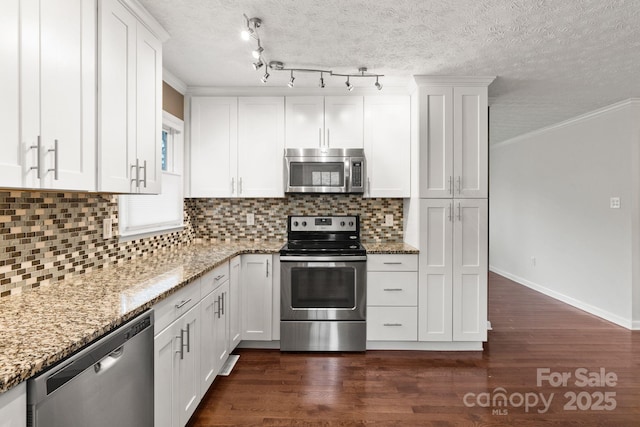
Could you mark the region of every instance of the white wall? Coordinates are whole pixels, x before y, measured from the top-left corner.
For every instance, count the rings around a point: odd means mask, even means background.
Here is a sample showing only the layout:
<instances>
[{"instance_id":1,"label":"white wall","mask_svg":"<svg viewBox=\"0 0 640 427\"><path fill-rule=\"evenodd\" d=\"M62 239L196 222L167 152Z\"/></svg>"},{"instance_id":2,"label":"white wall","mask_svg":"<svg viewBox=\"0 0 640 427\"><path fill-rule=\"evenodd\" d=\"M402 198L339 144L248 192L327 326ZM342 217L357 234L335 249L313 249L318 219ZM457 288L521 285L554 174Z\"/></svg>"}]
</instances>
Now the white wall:
<instances>
[{"instance_id":1,"label":"white wall","mask_svg":"<svg viewBox=\"0 0 640 427\"><path fill-rule=\"evenodd\" d=\"M543 130L499 144L490 150L490 269L556 298L629 328L632 323L632 297L640 300L637 293L633 292L632 271L632 205L637 204L636 162L638 136L633 133L639 110L636 101L627 101ZM621 197L621 209L609 209L609 197ZM534 267L532 257L536 259Z\"/></svg>"}]
</instances>

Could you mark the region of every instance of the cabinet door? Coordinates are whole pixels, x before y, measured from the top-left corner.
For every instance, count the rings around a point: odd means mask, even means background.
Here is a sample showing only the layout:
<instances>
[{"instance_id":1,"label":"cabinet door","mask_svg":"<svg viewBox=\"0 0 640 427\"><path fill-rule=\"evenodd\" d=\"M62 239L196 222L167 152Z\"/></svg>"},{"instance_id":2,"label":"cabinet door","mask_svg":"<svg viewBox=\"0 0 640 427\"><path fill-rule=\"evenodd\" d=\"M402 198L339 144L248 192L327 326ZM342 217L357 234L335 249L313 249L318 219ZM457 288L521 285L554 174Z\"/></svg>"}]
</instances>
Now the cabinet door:
<instances>
[{"instance_id":1,"label":"cabinet door","mask_svg":"<svg viewBox=\"0 0 640 427\"><path fill-rule=\"evenodd\" d=\"M411 144L410 133L410 100L408 96L366 96L364 100L364 145L367 162L367 185L366 196L371 197L410 197L411 168L410 164Z\"/></svg>"},{"instance_id":2,"label":"cabinet door","mask_svg":"<svg viewBox=\"0 0 640 427\"><path fill-rule=\"evenodd\" d=\"M136 152L140 167L140 184L138 189L140 193L149 193L156 194L161 192L161 177L162 171L161 158L162 100L162 46L160 41L143 26L139 21L137 27L136 72L136 109L137 113Z\"/></svg>"},{"instance_id":3,"label":"cabinet door","mask_svg":"<svg viewBox=\"0 0 640 427\"><path fill-rule=\"evenodd\" d=\"M363 148L363 96L329 96L325 98L325 147L330 148Z\"/></svg>"},{"instance_id":4,"label":"cabinet door","mask_svg":"<svg viewBox=\"0 0 640 427\"><path fill-rule=\"evenodd\" d=\"M283 181L284 125L284 97L240 97L238 101L238 188L237 195L241 197L284 197Z\"/></svg>"},{"instance_id":5,"label":"cabinet door","mask_svg":"<svg viewBox=\"0 0 640 427\"><path fill-rule=\"evenodd\" d=\"M324 97L320 96L289 96L285 98L286 110L285 115L286 121L285 144L286 148L322 148L324 144Z\"/></svg>"},{"instance_id":6,"label":"cabinet door","mask_svg":"<svg viewBox=\"0 0 640 427\"><path fill-rule=\"evenodd\" d=\"M176 337L179 333L179 328L175 323L154 337L154 427L177 427L179 422L177 406L177 384L178 376L177 367L179 360L179 353L177 353L179 341Z\"/></svg>"},{"instance_id":7,"label":"cabinet door","mask_svg":"<svg viewBox=\"0 0 640 427\"><path fill-rule=\"evenodd\" d=\"M486 199L454 199L454 205L455 211L453 257L453 340L460 341L487 341L487 320L488 228L488 207Z\"/></svg>"},{"instance_id":8,"label":"cabinet door","mask_svg":"<svg viewBox=\"0 0 640 427\"><path fill-rule=\"evenodd\" d=\"M230 197L236 195L237 185L236 179L237 171L237 97L192 97L191 102L190 178L191 184L190 197Z\"/></svg>"},{"instance_id":9,"label":"cabinet door","mask_svg":"<svg viewBox=\"0 0 640 427\"><path fill-rule=\"evenodd\" d=\"M214 342L216 373L217 374L225 363L229 353L228 348L229 338L228 334L229 322L229 282L226 281L214 292L218 301L218 311L217 316L215 319L215 344Z\"/></svg>"},{"instance_id":10,"label":"cabinet door","mask_svg":"<svg viewBox=\"0 0 640 427\"><path fill-rule=\"evenodd\" d=\"M454 165L455 197L482 198L488 197L488 114L487 87L456 87L453 92L454 106Z\"/></svg>"},{"instance_id":11,"label":"cabinet door","mask_svg":"<svg viewBox=\"0 0 640 427\"><path fill-rule=\"evenodd\" d=\"M200 348L201 352L200 359L200 370L199 374L200 380L201 394L203 397L215 379L218 372L217 365L215 343L215 337L217 318L218 305L217 292L215 291L208 294L200 303L200 310L201 324L200 337L201 343Z\"/></svg>"},{"instance_id":12,"label":"cabinet door","mask_svg":"<svg viewBox=\"0 0 640 427\"><path fill-rule=\"evenodd\" d=\"M429 87L420 89L419 121L420 143L420 198L449 198L453 197L453 89L449 87Z\"/></svg>"},{"instance_id":13,"label":"cabinet door","mask_svg":"<svg viewBox=\"0 0 640 427\"><path fill-rule=\"evenodd\" d=\"M176 321L178 327L177 331L178 341L178 377L177 400L179 415L179 425L184 426L194 412L200 400L200 348L200 305L198 304Z\"/></svg>"},{"instance_id":14,"label":"cabinet door","mask_svg":"<svg viewBox=\"0 0 640 427\"><path fill-rule=\"evenodd\" d=\"M98 85L99 95L98 148L98 190L123 193L135 192L136 188L131 178L135 178L136 148L136 73L136 42L137 20L118 0L101 0L99 4L99 81Z\"/></svg>"},{"instance_id":15,"label":"cabinet door","mask_svg":"<svg viewBox=\"0 0 640 427\"><path fill-rule=\"evenodd\" d=\"M272 296L272 274L271 255L264 255L253 254L242 256L242 268L243 304L242 308L243 320L242 325L243 329L242 340L257 340L270 341L272 337Z\"/></svg>"},{"instance_id":16,"label":"cabinet door","mask_svg":"<svg viewBox=\"0 0 640 427\"><path fill-rule=\"evenodd\" d=\"M20 104L20 88L19 83L20 57L19 53L20 39L20 0L6 0L2 4L3 11L0 15L0 70L0 127L3 131L3 136L0 140L0 151L2 155L0 159L0 187L19 187L23 185L22 178L22 152L35 141L21 141L20 134L19 108Z\"/></svg>"},{"instance_id":17,"label":"cabinet door","mask_svg":"<svg viewBox=\"0 0 640 427\"><path fill-rule=\"evenodd\" d=\"M95 191L95 111L96 15L97 7L95 1L79 0L53 0L40 2L40 132L43 149L42 186L48 188Z\"/></svg>"},{"instance_id":18,"label":"cabinet door","mask_svg":"<svg viewBox=\"0 0 640 427\"><path fill-rule=\"evenodd\" d=\"M420 204L420 236L419 273L418 306L418 336L420 341L452 341L452 283L453 261L452 257L453 229L453 200L441 199L421 199Z\"/></svg>"},{"instance_id":19,"label":"cabinet door","mask_svg":"<svg viewBox=\"0 0 640 427\"><path fill-rule=\"evenodd\" d=\"M0 425L3 427L27 427L27 392L26 381L23 382L7 391L0 393Z\"/></svg>"},{"instance_id":20,"label":"cabinet door","mask_svg":"<svg viewBox=\"0 0 640 427\"><path fill-rule=\"evenodd\" d=\"M242 338L242 318L241 303L242 299L241 276L241 258L238 256L231 259L230 264L228 309L229 317L229 352L234 350L240 342Z\"/></svg>"}]
</instances>

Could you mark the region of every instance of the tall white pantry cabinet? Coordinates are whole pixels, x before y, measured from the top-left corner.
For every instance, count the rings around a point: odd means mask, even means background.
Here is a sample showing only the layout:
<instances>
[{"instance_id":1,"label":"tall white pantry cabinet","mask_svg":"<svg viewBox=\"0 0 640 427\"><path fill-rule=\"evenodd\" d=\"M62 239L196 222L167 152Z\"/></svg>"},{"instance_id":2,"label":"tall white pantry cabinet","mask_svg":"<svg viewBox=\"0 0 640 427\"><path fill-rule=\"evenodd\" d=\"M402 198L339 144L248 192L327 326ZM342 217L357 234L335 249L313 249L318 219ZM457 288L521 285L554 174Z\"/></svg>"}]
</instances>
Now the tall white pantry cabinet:
<instances>
[{"instance_id":1,"label":"tall white pantry cabinet","mask_svg":"<svg viewBox=\"0 0 640 427\"><path fill-rule=\"evenodd\" d=\"M418 342L458 342L472 348L487 339L488 209L488 87L495 77L440 77L416 76L417 111L419 143L418 176L418 211L419 243Z\"/></svg>"}]
</instances>

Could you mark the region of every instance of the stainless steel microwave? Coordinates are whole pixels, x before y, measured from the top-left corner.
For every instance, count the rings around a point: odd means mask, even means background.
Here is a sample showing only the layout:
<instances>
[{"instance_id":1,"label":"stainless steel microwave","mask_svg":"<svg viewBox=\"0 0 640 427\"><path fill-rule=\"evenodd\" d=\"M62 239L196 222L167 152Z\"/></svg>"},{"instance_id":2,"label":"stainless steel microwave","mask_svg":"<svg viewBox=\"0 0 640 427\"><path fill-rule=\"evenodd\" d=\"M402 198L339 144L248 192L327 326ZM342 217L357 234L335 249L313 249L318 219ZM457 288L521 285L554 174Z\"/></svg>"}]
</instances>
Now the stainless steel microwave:
<instances>
[{"instance_id":1,"label":"stainless steel microwave","mask_svg":"<svg viewBox=\"0 0 640 427\"><path fill-rule=\"evenodd\" d=\"M326 149L305 148L301 149L285 149L284 163L285 171L285 193L364 193L364 188L366 165L363 149L338 149L332 148Z\"/></svg>"}]
</instances>

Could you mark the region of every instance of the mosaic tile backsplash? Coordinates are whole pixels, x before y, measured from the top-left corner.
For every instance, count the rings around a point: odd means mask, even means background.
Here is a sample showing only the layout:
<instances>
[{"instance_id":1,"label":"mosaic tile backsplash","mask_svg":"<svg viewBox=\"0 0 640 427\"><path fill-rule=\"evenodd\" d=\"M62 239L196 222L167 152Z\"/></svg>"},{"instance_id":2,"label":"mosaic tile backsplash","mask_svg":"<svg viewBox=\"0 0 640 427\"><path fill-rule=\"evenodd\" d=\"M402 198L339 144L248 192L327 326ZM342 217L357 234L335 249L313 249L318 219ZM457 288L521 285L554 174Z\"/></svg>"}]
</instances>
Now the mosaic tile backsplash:
<instances>
[{"instance_id":1,"label":"mosaic tile backsplash","mask_svg":"<svg viewBox=\"0 0 640 427\"><path fill-rule=\"evenodd\" d=\"M351 195L290 195L285 198L271 199L185 199L185 228L181 231L119 243L118 238L118 196L101 194L15 191L0 190L0 298L54 283L76 274L80 274L164 250L172 250L197 240L228 242L235 240L286 240L286 215L322 215L361 214L362 240L366 242L403 242L403 199L366 199ZM102 239L102 223L107 217L113 219L113 239ZM394 214L394 226L384 226L385 214ZM255 226L246 226L246 213L254 213Z\"/></svg>"}]
</instances>

